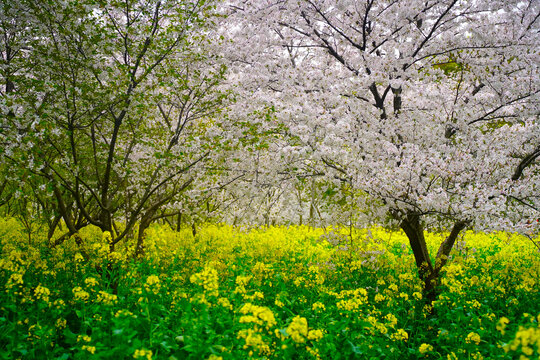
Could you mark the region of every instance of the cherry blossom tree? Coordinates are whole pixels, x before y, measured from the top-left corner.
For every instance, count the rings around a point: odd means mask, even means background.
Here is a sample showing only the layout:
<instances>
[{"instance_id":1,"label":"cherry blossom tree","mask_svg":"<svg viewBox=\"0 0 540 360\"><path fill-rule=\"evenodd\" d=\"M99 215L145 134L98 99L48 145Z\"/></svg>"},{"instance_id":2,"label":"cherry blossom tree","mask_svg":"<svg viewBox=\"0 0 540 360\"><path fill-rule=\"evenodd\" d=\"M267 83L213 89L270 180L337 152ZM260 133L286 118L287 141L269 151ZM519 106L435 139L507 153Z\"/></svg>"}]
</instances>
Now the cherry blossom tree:
<instances>
[{"instance_id":1,"label":"cherry blossom tree","mask_svg":"<svg viewBox=\"0 0 540 360\"><path fill-rule=\"evenodd\" d=\"M220 87L226 68L214 49L219 40L212 36L218 19L213 1L189 1L83 0L66 2L21 0L3 1L1 10L2 54L0 111L2 115L0 137L2 167L8 171L6 178L18 185L29 184L56 210L51 233L61 219L67 228L66 234L55 240L56 245L90 223L112 234L111 247L131 234L138 224L138 251L142 251L144 231L154 220L178 215L182 196L205 175L204 167L222 161L223 153L220 149L227 144L227 117L219 114L229 99L229 90Z\"/></svg>"},{"instance_id":2,"label":"cherry blossom tree","mask_svg":"<svg viewBox=\"0 0 540 360\"><path fill-rule=\"evenodd\" d=\"M344 182L355 196L350 199L367 219L397 224L408 236L427 298L435 299L437 279L459 234L466 228L517 231L532 233L538 232L540 169L538 164L540 142L539 113L540 80L538 71L540 34L540 3L533 1L398 0L394 1L310 0L229 1L232 25L228 32L235 47L228 55L245 92L275 107L277 117L298 142L283 146L281 158L302 157L316 173L324 173L326 181L338 190ZM427 251L424 229L446 230L449 235L432 258Z\"/></svg>"}]
</instances>

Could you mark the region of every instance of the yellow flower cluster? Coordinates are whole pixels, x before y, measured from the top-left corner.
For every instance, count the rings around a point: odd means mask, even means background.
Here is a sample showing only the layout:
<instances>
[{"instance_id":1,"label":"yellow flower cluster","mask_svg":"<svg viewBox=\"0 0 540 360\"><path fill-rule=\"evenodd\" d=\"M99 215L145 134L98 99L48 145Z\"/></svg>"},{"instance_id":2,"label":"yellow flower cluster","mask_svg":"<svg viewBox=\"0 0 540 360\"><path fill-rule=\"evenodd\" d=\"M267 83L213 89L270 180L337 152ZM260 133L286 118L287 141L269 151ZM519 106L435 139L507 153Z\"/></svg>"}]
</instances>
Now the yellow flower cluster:
<instances>
[{"instance_id":1,"label":"yellow flower cluster","mask_svg":"<svg viewBox=\"0 0 540 360\"><path fill-rule=\"evenodd\" d=\"M331 293L338 299L344 299L337 302L337 308L341 310L352 312L359 312L362 306L368 303L368 294L366 289L362 288L359 288L354 290L344 290L337 294L335 293Z\"/></svg>"},{"instance_id":2,"label":"yellow flower cluster","mask_svg":"<svg viewBox=\"0 0 540 360\"><path fill-rule=\"evenodd\" d=\"M262 334L257 331L253 329L244 329L239 331L238 338L240 339L244 339L245 343L243 346L244 349L251 349L249 352L249 356L253 356L254 350L259 354L267 354L267 355L271 354L270 348L268 344L264 340Z\"/></svg>"},{"instance_id":3,"label":"yellow flower cluster","mask_svg":"<svg viewBox=\"0 0 540 360\"><path fill-rule=\"evenodd\" d=\"M267 330L276 325L276 321L274 315L270 309L266 307L254 305L250 303L246 303L240 310L240 313L244 315L240 317L239 322L242 323L253 323L257 325L261 326L267 329Z\"/></svg>"},{"instance_id":4,"label":"yellow flower cluster","mask_svg":"<svg viewBox=\"0 0 540 360\"><path fill-rule=\"evenodd\" d=\"M395 315L391 314L387 314L385 317L385 318L388 322L390 327L394 328L395 326L396 324L397 326L398 321Z\"/></svg>"},{"instance_id":5,"label":"yellow flower cluster","mask_svg":"<svg viewBox=\"0 0 540 360\"><path fill-rule=\"evenodd\" d=\"M45 302L49 302L50 290L47 288L41 285L39 285L35 288L34 293L36 300L42 300Z\"/></svg>"},{"instance_id":6,"label":"yellow flower cluster","mask_svg":"<svg viewBox=\"0 0 540 360\"><path fill-rule=\"evenodd\" d=\"M531 317L531 326L526 327L520 326L513 339L509 344L504 347L505 352L513 351L514 352L520 349L522 354L525 354L520 357L520 360L526 360L531 359L528 357L536 354L537 360L540 356L540 329L539 325L540 321L540 314L535 318Z\"/></svg>"},{"instance_id":7,"label":"yellow flower cluster","mask_svg":"<svg viewBox=\"0 0 540 360\"><path fill-rule=\"evenodd\" d=\"M261 281L265 278L270 276L273 272L270 266L267 264L263 262L257 261L255 265L253 266L252 271L253 275L257 278L257 280Z\"/></svg>"},{"instance_id":8,"label":"yellow flower cluster","mask_svg":"<svg viewBox=\"0 0 540 360\"><path fill-rule=\"evenodd\" d=\"M505 333L505 329L508 323L510 322L508 318L504 317L501 317L497 323L496 328L503 336Z\"/></svg>"},{"instance_id":9,"label":"yellow flower cluster","mask_svg":"<svg viewBox=\"0 0 540 360\"><path fill-rule=\"evenodd\" d=\"M197 285L202 287L207 295L214 296L218 296L219 292L219 279L217 270L209 266L206 266L203 271L192 275L190 278L190 282Z\"/></svg>"},{"instance_id":10,"label":"yellow flower cluster","mask_svg":"<svg viewBox=\"0 0 540 360\"><path fill-rule=\"evenodd\" d=\"M236 287L234 291L235 294L241 294L243 295L247 293L246 287L251 279L253 277L251 276L244 276L240 275L238 276L237 276L235 281L236 285Z\"/></svg>"},{"instance_id":11,"label":"yellow flower cluster","mask_svg":"<svg viewBox=\"0 0 540 360\"><path fill-rule=\"evenodd\" d=\"M113 305L117 302L118 298L117 295L113 294L110 294L104 291L100 291L98 292L96 301L100 303L102 303L106 305Z\"/></svg>"},{"instance_id":12,"label":"yellow flower cluster","mask_svg":"<svg viewBox=\"0 0 540 360\"><path fill-rule=\"evenodd\" d=\"M320 287L325 281L325 277L321 270L322 269L318 266L309 266L308 271L310 276L310 280L309 285L313 287Z\"/></svg>"},{"instance_id":13,"label":"yellow flower cluster","mask_svg":"<svg viewBox=\"0 0 540 360\"><path fill-rule=\"evenodd\" d=\"M96 348L95 346L84 345L80 348L84 351L87 351L92 354L95 354Z\"/></svg>"},{"instance_id":14,"label":"yellow flower cluster","mask_svg":"<svg viewBox=\"0 0 540 360\"><path fill-rule=\"evenodd\" d=\"M324 337L324 332L319 329L309 329L307 319L303 317L299 316L295 316L290 323L286 329L286 333L290 336L293 341L300 344L305 342L307 340L317 341Z\"/></svg>"},{"instance_id":15,"label":"yellow flower cluster","mask_svg":"<svg viewBox=\"0 0 540 360\"><path fill-rule=\"evenodd\" d=\"M369 330L371 335L376 335L377 332L381 334L386 334L388 333L388 329L385 324L382 323L378 321L376 317L372 316L369 316L365 319L373 326Z\"/></svg>"},{"instance_id":16,"label":"yellow flower cluster","mask_svg":"<svg viewBox=\"0 0 540 360\"><path fill-rule=\"evenodd\" d=\"M55 326L59 329L63 329L65 328L67 324L67 320L62 318L58 318L55 324Z\"/></svg>"},{"instance_id":17,"label":"yellow flower cluster","mask_svg":"<svg viewBox=\"0 0 540 360\"><path fill-rule=\"evenodd\" d=\"M89 277L84 280L85 285L86 285L90 287L94 287L98 285L98 281L94 278L92 277Z\"/></svg>"},{"instance_id":18,"label":"yellow flower cluster","mask_svg":"<svg viewBox=\"0 0 540 360\"><path fill-rule=\"evenodd\" d=\"M481 339L480 335L474 332L470 332L467 336L465 340L466 340L466 343L473 343L477 345L480 343Z\"/></svg>"},{"instance_id":19,"label":"yellow flower cluster","mask_svg":"<svg viewBox=\"0 0 540 360\"><path fill-rule=\"evenodd\" d=\"M419 348L419 352L422 354L425 354L429 352L433 351L433 346L429 344L423 343L422 343Z\"/></svg>"},{"instance_id":20,"label":"yellow flower cluster","mask_svg":"<svg viewBox=\"0 0 540 360\"><path fill-rule=\"evenodd\" d=\"M143 349L138 349L134 351L133 358L138 359L142 358L146 358L148 360L152 360L153 353L151 350Z\"/></svg>"},{"instance_id":21,"label":"yellow flower cluster","mask_svg":"<svg viewBox=\"0 0 540 360\"><path fill-rule=\"evenodd\" d=\"M286 331L289 336L291 336L292 340L297 343L304 343L308 334L308 326L307 319L303 317L297 316L293 318L293 319L287 328Z\"/></svg>"},{"instance_id":22,"label":"yellow flower cluster","mask_svg":"<svg viewBox=\"0 0 540 360\"><path fill-rule=\"evenodd\" d=\"M270 309L266 307L254 305L250 303L246 303L241 307L239 311L242 315L239 319L239 323L244 324L249 324L253 328L243 329L238 332L238 339L244 339L244 349L250 349L249 353L251 357L254 353L267 355L271 354L270 348L266 339L271 332L270 329L276 325L276 320L274 315ZM264 333L265 329L267 334Z\"/></svg>"},{"instance_id":23,"label":"yellow flower cluster","mask_svg":"<svg viewBox=\"0 0 540 360\"><path fill-rule=\"evenodd\" d=\"M409 337L407 332L403 329L398 329L395 333L391 335L391 338L395 341L407 341Z\"/></svg>"},{"instance_id":24,"label":"yellow flower cluster","mask_svg":"<svg viewBox=\"0 0 540 360\"><path fill-rule=\"evenodd\" d=\"M219 305L229 310L233 310L233 307L228 298L220 297L218 300L218 305Z\"/></svg>"},{"instance_id":25,"label":"yellow flower cluster","mask_svg":"<svg viewBox=\"0 0 540 360\"><path fill-rule=\"evenodd\" d=\"M77 338L77 342L82 342L80 341L87 342L91 342L91 337L87 335L79 335Z\"/></svg>"},{"instance_id":26,"label":"yellow flower cluster","mask_svg":"<svg viewBox=\"0 0 540 360\"><path fill-rule=\"evenodd\" d=\"M129 317L134 316L134 314L128 310L124 309L119 309L114 316L117 318L120 317Z\"/></svg>"},{"instance_id":27,"label":"yellow flower cluster","mask_svg":"<svg viewBox=\"0 0 540 360\"><path fill-rule=\"evenodd\" d=\"M77 301L86 301L90 298L90 294L86 291L81 288L83 287L78 286L74 288L73 287L72 291L74 295L74 300Z\"/></svg>"},{"instance_id":28,"label":"yellow flower cluster","mask_svg":"<svg viewBox=\"0 0 540 360\"><path fill-rule=\"evenodd\" d=\"M16 286L22 286L24 283L23 279L23 275L19 273L13 273L9 278L5 286L6 286L6 291L8 291L12 288Z\"/></svg>"},{"instance_id":29,"label":"yellow flower cluster","mask_svg":"<svg viewBox=\"0 0 540 360\"><path fill-rule=\"evenodd\" d=\"M308 340L317 341L323 338L324 337L324 333L323 330L317 329L313 329L308 331L308 337L307 335Z\"/></svg>"},{"instance_id":30,"label":"yellow flower cluster","mask_svg":"<svg viewBox=\"0 0 540 360\"><path fill-rule=\"evenodd\" d=\"M216 354L212 354L206 359L209 360L223 360L223 357L222 356L214 355Z\"/></svg>"},{"instance_id":31,"label":"yellow flower cluster","mask_svg":"<svg viewBox=\"0 0 540 360\"><path fill-rule=\"evenodd\" d=\"M102 238L104 242L108 243L112 242L112 236L110 232L108 231L104 231L102 234Z\"/></svg>"},{"instance_id":32,"label":"yellow flower cluster","mask_svg":"<svg viewBox=\"0 0 540 360\"><path fill-rule=\"evenodd\" d=\"M147 277L147 278L144 286L147 292L157 294L159 293L161 286L161 282L158 276L154 275L151 275Z\"/></svg>"}]
</instances>

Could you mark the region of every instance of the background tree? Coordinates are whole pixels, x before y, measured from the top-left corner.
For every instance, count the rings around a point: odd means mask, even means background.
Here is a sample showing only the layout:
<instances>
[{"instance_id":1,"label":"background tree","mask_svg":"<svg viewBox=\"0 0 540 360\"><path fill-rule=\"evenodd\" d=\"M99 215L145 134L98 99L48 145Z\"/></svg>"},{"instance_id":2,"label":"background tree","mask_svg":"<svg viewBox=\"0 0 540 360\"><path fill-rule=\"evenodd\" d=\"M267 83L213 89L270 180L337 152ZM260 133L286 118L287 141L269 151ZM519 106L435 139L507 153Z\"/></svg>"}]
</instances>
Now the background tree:
<instances>
[{"instance_id":1,"label":"background tree","mask_svg":"<svg viewBox=\"0 0 540 360\"><path fill-rule=\"evenodd\" d=\"M34 186L40 187L69 231L54 242L58 243L90 223L112 234L111 248L131 233L138 223L138 251L142 251L144 231L152 221L179 213L170 205L177 202L184 191L195 182L202 165L223 156L217 147L226 142L225 119L218 115L228 98L228 91L218 89L226 68L215 54L212 30L218 18L212 1L101 1L47 2L22 0L2 3L3 58L2 79L2 161L10 170L10 176L21 182L23 177L12 175L22 169L32 177Z\"/></svg>"}]
</instances>

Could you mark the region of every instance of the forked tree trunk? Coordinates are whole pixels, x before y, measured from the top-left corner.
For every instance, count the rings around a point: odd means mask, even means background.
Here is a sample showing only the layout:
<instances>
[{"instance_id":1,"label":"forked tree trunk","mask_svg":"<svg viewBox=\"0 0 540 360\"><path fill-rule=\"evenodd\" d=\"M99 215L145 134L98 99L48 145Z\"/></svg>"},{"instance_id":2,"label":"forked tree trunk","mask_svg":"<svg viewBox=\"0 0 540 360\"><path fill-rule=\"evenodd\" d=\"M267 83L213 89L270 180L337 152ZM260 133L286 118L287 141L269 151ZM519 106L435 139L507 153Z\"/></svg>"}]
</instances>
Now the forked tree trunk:
<instances>
[{"instance_id":1,"label":"forked tree trunk","mask_svg":"<svg viewBox=\"0 0 540 360\"><path fill-rule=\"evenodd\" d=\"M425 239L423 226L420 220L420 215L414 214L408 214L401 222L400 226L407 236L413 253L420 278L424 282L423 292L423 296L429 304L436 300L438 293L438 285L440 272L448 260L448 257L459 234L466 226L468 222L462 221L457 221L454 225L450 233L440 246L435 258L435 266L431 260Z\"/></svg>"},{"instance_id":2,"label":"forked tree trunk","mask_svg":"<svg viewBox=\"0 0 540 360\"><path fill-rule=\"evenodd\" d=\"M137 242L134 257L137 258L143 257L145 252L144 241L145 233L148 227L150 226L151 222L151 216L143 216L140 222L138 231Z\"/></svg>"}]
</instances>

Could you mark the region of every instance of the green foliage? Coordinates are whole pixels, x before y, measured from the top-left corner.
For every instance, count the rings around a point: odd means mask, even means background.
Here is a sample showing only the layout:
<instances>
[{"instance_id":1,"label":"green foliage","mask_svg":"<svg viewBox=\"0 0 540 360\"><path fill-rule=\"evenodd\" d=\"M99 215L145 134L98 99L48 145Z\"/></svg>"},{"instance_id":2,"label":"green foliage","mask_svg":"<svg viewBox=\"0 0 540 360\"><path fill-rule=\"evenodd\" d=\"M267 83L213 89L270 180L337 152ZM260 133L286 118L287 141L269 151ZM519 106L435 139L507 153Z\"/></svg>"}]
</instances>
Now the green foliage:
<instances>
[{"instance_id":1,"label":"green foliage","mask_svg":"<svg viewBox=\"0 0 540 360\"><path fill-rule=\"evenodd\" d=\"M231 97L230 91L217 88L225 78L226 66L220 62L212 46L219 41L211 35L219 17L213 1L188 1L180 2L156 1L79 0L66 2L25 0L16 2L0 0L0 34L4 40L0 62L0 87L8 89L0 94L1 122L0 180L9 185L0 189L0 207L15 188L20 187L34 208L42 208L40 221L60 216L71 235L87 225L93 224L121 239L129 233L137 222L150 222L170 204L178 203L194 180L197 164L219 162L224 153L220 147L223 142L215 127L228 128L221 121L223 109ZM112 227L121 220L126 222L124 233L116 234ZM5 211L12 216L21 211Z\"/></svg>"},{"instance_id":2,"label":"green foliage","mask_svg":"<svg viewBox=\"0 0 540 360\"><path fill-rule=\"evenodd\" d=\"M466 68L463 64L458 62L454 60L449 60L448 62L433 64L433 68L439 69L443 71L445 75L449 76L453 74L458 73L466 69Z\"/></svg>"}]
</instances>

